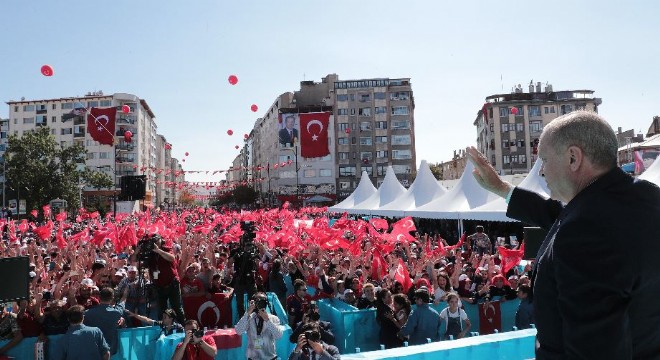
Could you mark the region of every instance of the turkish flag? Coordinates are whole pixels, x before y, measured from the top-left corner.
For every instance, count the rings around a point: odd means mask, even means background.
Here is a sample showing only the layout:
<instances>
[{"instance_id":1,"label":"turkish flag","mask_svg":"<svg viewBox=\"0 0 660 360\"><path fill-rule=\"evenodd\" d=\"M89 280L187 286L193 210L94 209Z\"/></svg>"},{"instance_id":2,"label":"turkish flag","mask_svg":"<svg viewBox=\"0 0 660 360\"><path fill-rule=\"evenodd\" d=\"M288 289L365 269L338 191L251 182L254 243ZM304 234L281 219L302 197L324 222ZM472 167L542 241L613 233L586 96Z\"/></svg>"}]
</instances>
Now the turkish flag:
<instances>
[{"instance_id":1,"label":"turkish flag","mask_svg":"<svg viewBox=\"0 0 660 360\"><path fill-rule=\"evenodd\" d=\"M507 249L503 247L497 247L497 249L500 254L501 258L502 270L502 274L506 274L510 269L518 265L522 259L524 255L524 241L519 249Z\"/></svg>"},{"instance_id":2,"label":"turkish flag","mask_svg":"<svg viewBox=\"0 0 660 360\"><path fill-rule=\"evenodd\" d=\"M224 324L228 327L233 326L232 321L231 301L227 299L227 295L222 293L214 293L209 300L205 295L199 296L187 297L183 299L183 306L185 315L187 319L193 319L197 320L201 327L214 328L221 328Z\"/></svg>"},{"instance_id":3,"label":"turkish flag","mask_svg":"<svg viewBox=\"0 0 660 360\"><path fill-rule=\"evenodd\" d=\"M479 310L479 324L480 322L479 331L480 335L493 334L496 328L500 333L502 329L501 318L500 301L494 301L492 302L486 302L479 304L478 308Z\"/></svg>"},{"instance_id":4,"label":"turkish flag","mask_svg":"<svg viewBox=\"0 0 660 360\"><path fill-rule=\"evenodd\" d=\"M330 112L322 112L320 113L304 113L299 115L301 131L300 132L301 156L305 158L317 158L329 155L328 129Z\"/></svg>"},{"instance_id":5,"label":"turkish flag","mask_svg":"<svg viewBox=\"0 0 660 360\"><path fill-rule=\"evenodd\" d=\"M397 281L402 284L404 293L407 293L412 285L412 281L410 277L409 273L402 259L399 259L399 264L397 265L394 277L395 281Z\"/></svg>"},{"instance_id":6,"label":"turkish flag","mask_svg":"<svg viewBox=\"0 0 660 360\"><path fill-rule=\"evenodd\" d=\"M371 278L375 280L379 280L380 281L383 277L387 275L387 263L380 252L374 250L372 259L371 270Z\"/></svg>"},{"instance_id":7,"label":"turkish flag","mask_svg":"<svg viewBox=\"0 0 660 360\"><path fill-rule=\"evenodd\" d=\"M90 112L87 116L87 125L88 131L93 139L101 144L112 145L114 144L115 123L117 110L114 106L109 108L91 108Z\"/></svg>"}]
</instances>

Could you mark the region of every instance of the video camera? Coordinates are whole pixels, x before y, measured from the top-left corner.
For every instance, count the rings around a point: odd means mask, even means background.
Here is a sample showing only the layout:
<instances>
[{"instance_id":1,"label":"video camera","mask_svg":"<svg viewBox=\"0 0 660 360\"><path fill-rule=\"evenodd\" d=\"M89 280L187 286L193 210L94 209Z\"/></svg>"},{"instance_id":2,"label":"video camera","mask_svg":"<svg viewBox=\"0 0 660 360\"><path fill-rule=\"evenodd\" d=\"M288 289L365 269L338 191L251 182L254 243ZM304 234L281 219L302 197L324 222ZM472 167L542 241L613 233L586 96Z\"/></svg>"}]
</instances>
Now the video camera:
<instances>
[{"instance_id":1,"label":"video camera","mask_svg":"<svg viewBox=\"0 0 660 360\"><path fill-rule=\"evenodd\" d=\"M152 264L155 259L155 255L153 251L156 245L161 246L162 238L158 235L148 235L138 242L136 247L137 259L139 263L141 268L148 267Z\"/></svg>"}]
</instances>

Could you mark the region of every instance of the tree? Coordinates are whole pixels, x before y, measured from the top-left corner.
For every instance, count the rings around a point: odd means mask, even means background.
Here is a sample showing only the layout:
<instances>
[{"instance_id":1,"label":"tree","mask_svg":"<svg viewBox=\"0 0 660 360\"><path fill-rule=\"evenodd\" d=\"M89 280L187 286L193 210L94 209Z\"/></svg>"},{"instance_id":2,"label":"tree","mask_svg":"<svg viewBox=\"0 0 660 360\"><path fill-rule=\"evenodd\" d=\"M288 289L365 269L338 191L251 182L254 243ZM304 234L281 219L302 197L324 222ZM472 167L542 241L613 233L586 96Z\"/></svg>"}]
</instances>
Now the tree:
<instances>
[{"instance_id":1,"label":"tree","mask_svg":"<svg viewBox=\"0 0 660 360\"><path fill-rule=\"evenodd\" d=\"M195 200L194 196L189 189L182 189L179 195L178 204L182 206L192 206L195 204Z\"/></svg>"},{"instance_id":2,"label":"tree","mask_svg":"<svg viewBox=\"0 0 660 360\"><path fill-rule=\"evenodd\" d=\"M432 173L437 180L439 180L443 179L443 168L441 164L439 163L435 163L437 164L430 164L430 169Z\"/></svg>"},{"instance_id":3,"label":"tree","mask_svg":"<svg viewBox=\"0 0 660 360\"><path fill-rule=\"evenodd\" d=\"M86 157L86 151L81 145L60 146L50 132L50 127L39 127L33 131L27 132L20 137L11 134L8 139L8 147L5 154L6 164L6 175L8 186L16 191L21 199L26 199L26 209L38 208L52 200L57 198L66 200L72 207L78 203L79 189L79 176L87 182L91 177L101 181L101 176L95 174L91 171L86 171L81 174L76 171L79 164L84 164Z\"/></svg>"},{"instance_id":4,"label":"tree","mask_svg":"<svg viewBox=\"0 0 660 360\"><path fill-rule=\"evenodd\" d=\"M233 191L233 197L236 204L241 205L245 205L254 203L257 197L256 191L251 187L245 185L241 185L236 187Z\"/></svg>"}]
</instances>

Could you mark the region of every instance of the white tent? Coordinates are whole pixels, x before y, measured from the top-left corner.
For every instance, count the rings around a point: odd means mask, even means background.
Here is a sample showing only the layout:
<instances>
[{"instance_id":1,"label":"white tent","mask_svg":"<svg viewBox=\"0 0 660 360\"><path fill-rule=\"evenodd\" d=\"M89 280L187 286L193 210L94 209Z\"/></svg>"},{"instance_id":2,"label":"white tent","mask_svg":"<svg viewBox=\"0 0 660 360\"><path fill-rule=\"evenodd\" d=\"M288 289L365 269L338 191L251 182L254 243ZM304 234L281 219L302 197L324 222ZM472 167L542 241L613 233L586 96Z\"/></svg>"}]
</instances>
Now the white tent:
<instances>
[{"instance_id":1,"label":"white tent","mask_svg":"<svg viewBox=\"0 0 660 360\"><path fill-rule=\"evenodd\" d=\"M507 205L505 199L498 196L495 200L481 206L460 213L460 218L468 220L500 221L511 222L517 221L506 216ZM549 189L547 188L547 184L540 174L542 163L541 159L539 157L527 176L518 186L518 187L539 193L539 194L549 199Z\"/></svg>"},{"instance_id":2,"label":"white tent","mask_svg":"<svg viewBox=\"0 0 660 360\"><path fill-rule=\"evenodd\" d=\"M403 215L424 218L447 219L459 219L460 212L469 210L485 204L496 199L496 195L482 188L477 182L472 173L475 166L468 160L465 169L458 183L444 195L429 203L413 210L405 211Z\"/></svg>"},{"instance_id":3,"label":"white tent","mask_svg":"<svg viewBox=\"0 0 660 360\"><path fill-rule=\"evenodd\" d=\"M404 211L415 209L428 203L444 195L447 191L435 178L430 169L426 161L422 160L415 180L408 190L389 204L383 206L378 209L371 211L372 215L400 217L404 217Z\"/></svg>"},{"instance_id":4,"label":"white tent","mask_svg":"<svg viewBox=\"0 0 660 360\"><path fill-rule=\"evenodd\" d=\"M660 186L660 157L658 157L649 168L642 173L638 178L652 182L659 186Z\"/></svg>"},{"instance_id":5,"label":"white tent","mask_svg":"<svg viewBox=\"0 0 660 360\"><path fill-rule=\"evenodd\" d=\"M356 203L353 207L346 210L348 213L355 214L371 214L372 211L391 203L399 197L405 194L407 190L401 184L397 178L392 167L388 166L383 182L376 192L367 199L360 203Z\"/></svg>"},{"instance_id":6,"label":"white tent","mask_svg":"<svg viewBox=\"0 0 660 360\"><path fill-rule=\"evenodd\" d=\"M344 212L367 199L371 196L377 191L366 172L367 171L363 171L361 177L360 181L353 193L340 203L327 209L332 212Z\"/></svg>"}]
</instances>

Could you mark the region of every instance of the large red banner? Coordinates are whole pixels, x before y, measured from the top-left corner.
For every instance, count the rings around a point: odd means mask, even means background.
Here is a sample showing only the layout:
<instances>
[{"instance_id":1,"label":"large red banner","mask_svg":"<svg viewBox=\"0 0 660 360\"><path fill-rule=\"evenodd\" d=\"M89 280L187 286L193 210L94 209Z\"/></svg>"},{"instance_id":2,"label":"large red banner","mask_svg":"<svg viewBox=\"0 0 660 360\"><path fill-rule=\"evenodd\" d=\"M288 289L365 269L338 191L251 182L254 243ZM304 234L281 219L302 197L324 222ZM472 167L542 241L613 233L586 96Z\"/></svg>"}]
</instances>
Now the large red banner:
<instances>
[{"instance_id":1,"label":"large red banner","mask_svg":"<svg viewBox=\"0 0 660 360\"><path fill-rule=\"evenodd\" d=\"M231 301L228 299L226 294L218 293L214 293L210 299L205 296L188 297L183 299L184 312L187 319L193 319L197 320L201 327L214 328L220 328L224 326L233 327L232 320Z\"/></svg>"},{"instance_id":2,"label":"large red banner","mask_svg":"<svg viewBox=\"0 0 660 360\"><path fill-rule=\"evenodd\" d=\"M117 109L113 107L108 108L91 108L90 112L87 116L87 125L88 131L93 139L101 144L112 145L114 144L114 140L116 113Z\"/></svg>"},{"instance_id":3,"label":"large red banner","mask_svg":"<svg viewBox=\"0 0 660 360\"><path fill-rule=\"evenodd\" d=\"M502 331L500 301L493 301L491 302L486 302L479 304L478 308L479 312L479 331L480 335L490 334L494 333L496 328L500 332Z\"/></svg>"},{"instance_id":4,"label":"large red banner","mask_svg":"<svg viewBox=\"0 0 660 360\"><path fill-rule=\"evenodd\" d=\"M328 134L329 120L330 112L323 112L321 113L303 113L299 115L300 121L300 134L301 156L305 158L314 158L326 156L330 153L329 148Z\"/></svg>"}]
</instances>

